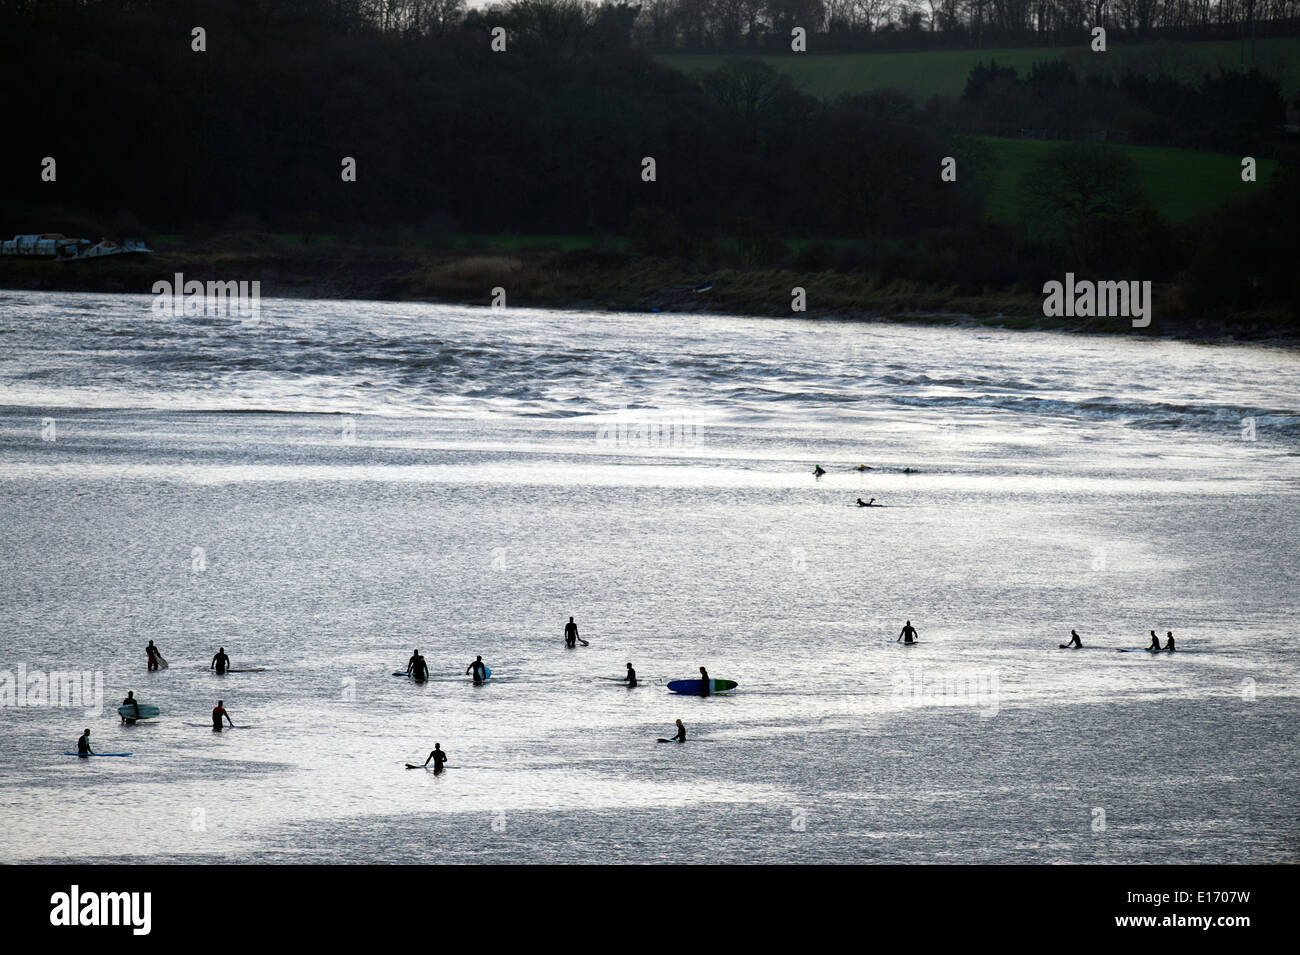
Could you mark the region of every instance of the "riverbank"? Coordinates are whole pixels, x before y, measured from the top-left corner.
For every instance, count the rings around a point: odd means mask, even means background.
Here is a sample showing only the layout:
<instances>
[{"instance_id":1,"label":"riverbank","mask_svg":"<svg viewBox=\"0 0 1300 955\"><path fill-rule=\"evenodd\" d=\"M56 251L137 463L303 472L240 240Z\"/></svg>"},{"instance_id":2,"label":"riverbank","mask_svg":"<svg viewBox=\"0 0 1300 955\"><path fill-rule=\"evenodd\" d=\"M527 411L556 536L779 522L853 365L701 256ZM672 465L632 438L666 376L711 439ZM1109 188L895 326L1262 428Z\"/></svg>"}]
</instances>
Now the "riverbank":
<instances>
[{"instance_id":1,"label":"riverbank","mask_svg":"<svg viewBox=\"0 0 1300 955\"><path fill-rule=\"evenodd\" d=\"M89 261L67 262L18 258L0 259L0 289L150 293L155 282L182 273L188 281L260 281L263 297L424 301L474 305L492 305L494 288L505 289L506 306L787 317L793 314L792 289L806 290L806 316L851 320L964 325L1170 337L1191 340L1238 340L1293 345L1300 342L1300 324L1294 317L1267 311L1221 316L1190 315L1180 304L1177 286L1156 286L1153 322L1147 329L1134 329L1128 319L1053 319L1042 316L1042 295L1030 288L983 289L882 280L858 272L711 268L681 261L646 257L619 250L537 248L495 249L484 245L442 249L418 245L294 244L265 234L223 236L181 248L165 248L151 255L126 255Z\"/></svg>"}]
</instances>

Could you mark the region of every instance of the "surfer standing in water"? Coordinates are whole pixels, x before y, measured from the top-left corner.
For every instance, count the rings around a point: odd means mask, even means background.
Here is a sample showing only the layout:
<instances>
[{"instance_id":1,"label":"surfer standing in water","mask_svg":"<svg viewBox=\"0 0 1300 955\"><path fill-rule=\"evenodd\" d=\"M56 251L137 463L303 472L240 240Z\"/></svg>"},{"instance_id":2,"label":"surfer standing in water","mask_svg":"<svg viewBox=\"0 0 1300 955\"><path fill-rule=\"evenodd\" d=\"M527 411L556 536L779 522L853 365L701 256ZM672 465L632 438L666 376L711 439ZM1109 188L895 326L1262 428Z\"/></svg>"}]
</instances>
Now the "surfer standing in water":
<instances>
[{"instance_id":1,"label":"surfer standing in water","mask_svg":"<svg viewBox=\"0 0 1300 955\"><path fill-rule=\"evenodd\" d=\"M77 749L77 755L84 757L94 755L93 751L90 744L90 731L87 727L83 732L82 736L78 738Z\"/></svg>"},{"instance_id":2,"label":"surfer standing in water","mask_svg":"<svg viewBox=\"0 0 1300 955\"><path fill-rule=\"evenodd\" d=\"M124 707L132 707L134 711L134 718L122 716L122 722L129 722L134 723L139 717L139 705L138 701L134 696L134 691L128 691L128 695L123 701L121 705Z\"/></svg>"},{"instance_id":3,"label":"surfer standing in water","mask_svg":"<svg viewBox=\"0 0 1300 955\"><path fill-rule=\"evenodd\" d=\"M701 685L700 696L708 696L710 693L710 684L711 682L707 671L705 667L701 666L699 669L701 676Z\"/></svg>"},{"instance_id":4,"label":"surfer standing in water","mask_svg":"<svg viewBox=\"0 0 1300 955\"><path fill-rule=\"evenodd\" d=\"M219 647L218 653L214 656L209 669L214 669L218 675L224 675L229 667L230 661L228 656L225 652L223 647Z\"/></svg>"},{"instance_id":5,"label":"surfer standing in water","mask_svg":"<svg viewBox=\"0 0 1300 955\"><path fill-rule=\"evenodd\" d=\"M628 662L626 666L627 670L625 679L629 687L635 687L638 685L636 672L631 662Z\"/></svg>"},{"instance_id":6,"label":"surfer standing in water","mask_svg":"<svg viewBox=\"0 0 1300 955\"><path fill-rule=\"evenodd\" d=\"M567 647L571 648L575 647L579 639L578 629L573 617L571 616L564 629L564 641Z\"/></svg>"},{"instance_id":7,"label":"surfer standing in water","mask_svg":"<svg viewBox=\"0 0 1300 955\"><path fill-rule=\"evenodd\" d=\"M915 642L918 635L916 629L912 627L909 620L907 620L904 627L896 641L910 644Z\"/></svg>"},{"instance_id":8,"label":"surfer standing in water","mask_svg":"<svg viewBox=\"0 0 1300 955\"><path fill-rule=\"evenodd\" d=\"M224 708L223 701L219 699L212 712L213 730L217 732L222 731L223 727L222 721L223 717L232 728L234 726L233 721L228 713Z\"/></svg>"},{"instance_id":9,"label":"surfer standing in water","mask_svg":"<svg viewBox=\"0 0 1300 955\"><path fill-rule=\"evenodd\" d=\"M422 682L427 680L428 674L427 664L424 658L416 647L413 652L412 656L408 662L407 671L407 675L418 682Z\"/></svg>"},{"instance_id":10,"label":"surfer standing in water","mask_svg":"<svg viewBox=\"0 0 1300 955\"><path fill-rule=\"evenodd\" d=\"M149 640L146 650L148 661L148 670L155 671L160 669L161 655L153 640Z\"/></svg>"},{"instance_id":11,"label":"surfer standing in water","mask_svg":"<svg viewBox=\"0 0 1300 955\"><path fill-rule=\"evenodd\" d=\"M435 743L434 749L431 752L423 765L427 768L430 761L434 761L434 774L442 773L444 764L447 759L447 754L441 750L439 743Z\"/></svg>"},{"instance_id":12,"label":"surfer standing in water","mask_svg":"<svg viewBox=\"0 0 1300 955\"><path fill-rule=\"evenodd\" d=\"M481 654L472 662L465 672L469 675L472 670L473 683L476 685L482 684L486 678L486 667L482 660Z\"/></svg>"}]
</instances>

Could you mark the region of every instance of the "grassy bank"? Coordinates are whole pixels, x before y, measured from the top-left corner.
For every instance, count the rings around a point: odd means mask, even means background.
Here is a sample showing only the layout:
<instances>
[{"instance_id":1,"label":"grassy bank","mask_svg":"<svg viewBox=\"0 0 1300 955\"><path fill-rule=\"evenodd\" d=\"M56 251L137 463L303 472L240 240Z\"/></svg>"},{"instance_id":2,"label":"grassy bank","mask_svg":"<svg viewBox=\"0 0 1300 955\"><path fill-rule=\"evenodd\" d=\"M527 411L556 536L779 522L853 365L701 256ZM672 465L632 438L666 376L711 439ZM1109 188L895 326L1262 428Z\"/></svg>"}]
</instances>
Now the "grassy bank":
<instances>
[{"instance_id":1,"label":"grassy bank","mask_svg":"<svg viewBox=\"0 0 1300 955\"><path fill-rule=\"evenodd\" d=\"M1022 76L1037 63L1064 57L1082 71L1118 76L1127 68L1149 73L1162 72L1183 80L1197 80L1208 71L1255 66L1280 80L1285 95L1300 91L1300 40L1289 38L1258 39L1252 44L1235 41L1190 41L1128 44L1112 41L1104 55L1090 52L1086 36L1075 46L931 51L908 53L810 54L759 57L786 75L803 91L822 98L886 88L901 90L921 104L933 96L957 97L961 94L971 69L980 61L1015 67ZM656 59L685 73L716 69L729 57L704 54L662 54Z\"/></svg>"},{"instance_id":2,"label":"grassy bank","mask_svg":"<svg viewBox=\"0 0 1300 955\"><path fill-rule=\"evenodd\" d=\"M495 287L505 288L508 306L652 312L708 312L763 316L802 316L1136 333L1126 320L1047 320L1041 315L1041 292L1029 287L984 290L881 280L863 274L828 271L810 273L784 268L760 269L709 268L679 261L640 257L616 250L578 249L520 252L507 250L547 244L543 237L516 237L514 242L476 243L476 249L355 246L340 241L307 245L266 236L236 236L156 253L68 263L18 258L0 259L0 288L151 294L153 283L181 272L187 281L261 281L261 296L428 301L488 306ZM1177 289L1158 290L1153 327L1141 333L1193 338L1224 337L1300 340L1300 329L1283 315L1265 314L1207 318L1189 315L1178 306ZM807 312L791 310L791 291L796 285L807 290ZM714 283L709 291L693 290L706 281Z\"/></svg>"}]
</instances>

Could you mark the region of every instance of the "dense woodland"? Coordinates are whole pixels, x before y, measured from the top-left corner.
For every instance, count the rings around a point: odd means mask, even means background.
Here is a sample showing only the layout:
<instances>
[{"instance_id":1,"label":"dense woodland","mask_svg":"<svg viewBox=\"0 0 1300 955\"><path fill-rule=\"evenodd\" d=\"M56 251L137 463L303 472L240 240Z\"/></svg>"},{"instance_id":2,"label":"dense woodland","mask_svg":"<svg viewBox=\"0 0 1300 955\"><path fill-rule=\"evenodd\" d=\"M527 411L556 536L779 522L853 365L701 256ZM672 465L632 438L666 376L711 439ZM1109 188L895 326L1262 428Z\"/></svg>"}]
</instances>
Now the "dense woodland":
<instances>
[{"instance_id":1,"label":"dense woodland","mask_svg":"<svg viewBox=\"0 0 1300 955\"><path fill-rule=\"evenodd\" d=\"M139 235L228 231L327 233L374 241L440 241L461 232L625 236L636 254L753 266L858 271L956 287L1009 287L1068 270L1105 269L1114 277L1183 281L1196 308L1297 308L1293 279L1300 186L1291 163L1256 195L1190 225L1171 226L1143 203L1132 163L1088 134L1288 157L1276 138L1287 108L1277 81L1254 72L1222 72L1195 82L1136 75L1103 81L1078 77L1064 61L1045 62L1023 77L990 63L973 70L962 97L919 104L889 90L819 102L760 61L739 59L698 78L663 68L640 49L645 9L557 0L528 0L481 12L454 3L281 0L235 4L0 2L0 57L6 64L6 137L0 193L0 233L50 230ZM997 225L985 214L980 151L965 133L1062 124L1077 143L1030 175L1023 221ZM508 54L490 51L487 30L495 24L507 28ZM963 174L948 184L937 175L942 157L956 156ZM357 158L357 182L340 181L341 157ZM207 28L207 53L191 52L190 29ZM40 161L57 157L58 182L40 181ZM645 155L657 161L657 182L640 178ZM791 238L816 239L792 252Z\"/></svg>"}]
</instances>

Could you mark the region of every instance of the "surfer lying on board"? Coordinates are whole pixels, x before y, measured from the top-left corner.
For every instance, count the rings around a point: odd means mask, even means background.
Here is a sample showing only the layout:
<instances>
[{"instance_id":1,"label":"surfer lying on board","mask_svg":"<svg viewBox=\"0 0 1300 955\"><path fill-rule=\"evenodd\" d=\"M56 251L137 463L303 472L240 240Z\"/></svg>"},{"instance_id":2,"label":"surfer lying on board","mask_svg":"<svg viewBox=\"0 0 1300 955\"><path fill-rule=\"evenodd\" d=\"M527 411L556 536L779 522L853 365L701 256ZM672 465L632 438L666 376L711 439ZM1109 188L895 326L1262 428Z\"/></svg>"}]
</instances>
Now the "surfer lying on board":
<instances>
[{"instance_id":1,"label":"surfer lying on board","mask_svg":"<svg viewBox=\"0 0 1300 955\"><path fill-rule=\"evenodd\" d=\"M631 662L628 662L626 666L627 670L625 679L629 687L634 687L638 685L636 672Z\"/></svg>"},{"instance_id":2,"label":"surfer lying on board","mask_svg":"<svg viewBox=\"0 0 1300 955\"><path fill-rule=\"evenodd\" d=\"M210 665L210 669L214 669L218 675L222 675L226 673L227 669L229 668L230 660L223 647L219 647L218 653L214 656Z\"/></svg>"},{"instance_id":3,"label":"surfer lying on board","mask_svg":"<svg viewBox=\"0 0 1300 955\"><path fill-rule=\"evenodd\" d=\"M1149 651L1160 651L1162 648L1159 640L1154 630L1151 630L1150 633L1152 640L1151 646L1145 648Z\"/></svg>"},{"instance_id":4,"label":"surfer lying on board","mask_svg":"<svg viewBox=\"0 0 1300 955\"><path fill-rule=\"evenodd\" d=\"M1075 630L1071 629L1071 641L1064 645L1059 645L1063 648L1082 648L1082 645L1080 637Z\"/></svg>"},{"instance_id":5,"label":"surfer lying on board","mask_svg":"<svg viewBox=\"0 0 1300 955\"><path fill-rule=\"evenodd\" d=\"M474 684L480 684L485 680L486 668L480 654L473 663L472 662L465 672L468 674L472 673L473 680Z\"/></svg>"},{"instance_id":6,"label":"surfer lying on board","mask_svg":"<svg viewBox=\"0 0 1300 955\"><path fill-rule=\"evenodd\" d=\"M916 638L918 634L915 628L910 624L910 620L907 620L904 627L896 641L897 642L911 643L916 642Z\"/></svg>"},{"instance_id":7,"label":"surfer lying on board","mask_svg":"<svg viewBox=\"0 0 1300 955\"><path fill-rule=\"evenodd\" d=\"M856 502L857 506L862 507L869 507L874 505L874 497L867 502L863 502L859 497Z\"/></svg>"},{"instance_id":8,"label":"surfer lying on board","mask_svg":"<svg viewBox=\"0 0 1300 955\"><path fill-rule=\"evenodd\" d=\"M79 756L89 756L94 754L90 744L90 729L86 728L77 743L77 752Z\"/></svg>"},{"instance_id":9,"label":"surfer lying on board","mask_svg":"<svg viewBox=\"0 0 1300 955\"><path fill-rule=\"evenodd\" d=\"M1176 650L1174 638L1171 631L1167 631L1167 641L1164 650L1172 652Z\"/></svg>"},{"instance_id":10,"label":"surfer lying on board","mask_svg":"<svg viewBox=\"0 0 1300 955\"><path fill-rule=\"evenodd\" d=\"M434 773L442 773L443 767L447 759L447 754L441 750L439 743L435 743L434 749L431 752L424 765L426 768L431 760L434 762Z\"/></svg>"},{"instance_id":11,"label":"surfer lying on board","mask_svg":"<svg viewBox=\"0 0 1300 955\"><path fill-rule=\"evenodd\" d=\"M223 729L222 720L223 716L232 728L234 726L233 721L228 713L224 708L223 701L219 700L212 712L213 730L219 732Z\"/></svg>"}]
</instances>

